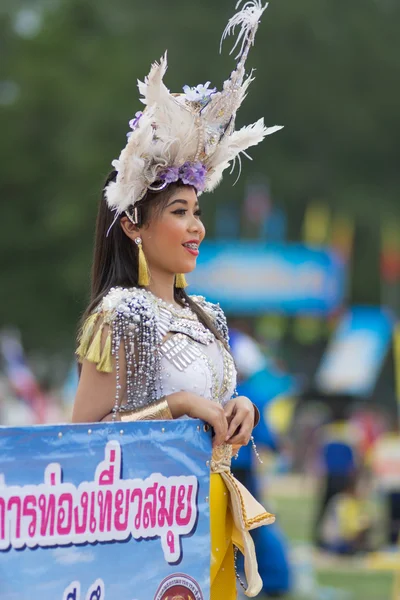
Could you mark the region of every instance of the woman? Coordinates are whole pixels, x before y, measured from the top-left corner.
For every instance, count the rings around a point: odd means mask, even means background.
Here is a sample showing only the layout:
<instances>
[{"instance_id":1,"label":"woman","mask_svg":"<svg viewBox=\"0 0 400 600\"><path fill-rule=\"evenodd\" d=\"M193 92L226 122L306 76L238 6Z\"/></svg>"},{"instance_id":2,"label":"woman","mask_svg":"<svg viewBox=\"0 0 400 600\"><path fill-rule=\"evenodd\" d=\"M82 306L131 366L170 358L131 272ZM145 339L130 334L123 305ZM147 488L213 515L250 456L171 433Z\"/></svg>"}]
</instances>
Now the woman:
<instances>
[{"instance_id":1,"label":"woman","mask_svg":"<svg viewBox=\"0 0 400 600\"><path fill-rule=\"evenodd\" d=\"M225 33L239 23L243 42L238 65L220 93L206 85L183 89L185 94L171 95L162 82L167 65L166 57L153 66L148 77L139 86L146 109L130 122L132 132L106 183L98 214L92 282L92 301L86 313L77 352L82 364L81 377L74 407L73 420L79 422L110 420L130 421L148 419L200 418L210 424L214 431L210 497L212 554L210 574L212 600L233 600L236 595L233 543L244 552L248 596L256 596L261 587L253 545L248 530L274 520L230 474L231 450L249 442L257 415L249 398L235 396L236 372L229 348L226 322L222 309L200 298L186 295L184 274L193 270L205 232L198 203L198 193L213 190L231 161L249 146L256 144L278 128L265 128L262 120L238 132L234 132L234 119L251 79L244 79L244 64L263 10L259 0L253 0L232 18Z\"/></svg>"}]
</instances>

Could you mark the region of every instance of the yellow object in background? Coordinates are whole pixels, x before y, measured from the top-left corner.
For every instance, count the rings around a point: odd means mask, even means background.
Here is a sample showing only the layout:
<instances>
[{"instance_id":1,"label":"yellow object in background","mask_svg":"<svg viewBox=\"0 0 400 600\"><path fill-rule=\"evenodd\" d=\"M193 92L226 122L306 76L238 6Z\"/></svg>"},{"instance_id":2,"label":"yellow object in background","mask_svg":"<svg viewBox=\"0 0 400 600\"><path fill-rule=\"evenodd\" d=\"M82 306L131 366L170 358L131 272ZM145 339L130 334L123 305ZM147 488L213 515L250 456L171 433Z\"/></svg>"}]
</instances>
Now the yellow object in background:
<instances>
[{"instance_id":1,"label":"yellow object in background","mask_svg":"<svg viewBox=\"0 0 400 600\"><path fill-rule=\"evenodd\" d=\"M354 222L348 215L340 214L334 217L332 221L330 241L330 244L347 262L350 261L353 249L354 235Z\"/></svg>"},{"instance_id":2,"label":"yellow object in background","mask_svg":"<svg viewBox=\"0 0 400 600\"><path fill-rule=\"evenodd\" d=\"M314 344L326 335L325 319L324 320L317 316L306 315L304 316L301 315L296 317L293 323L293 335L298 342L304 345Z\"/></svg>"},{"instance_id":3,"label":"yellow object in background","mask_svg":"<svg viewBox=\"0 0 400 600\"><path fill-rule=\"evenodd\" d=\"M351 541L361 532L365 529L367 523L367 519L363 501L349 494L343 493L337 503L338 523L339 534L343 540Z\"/></svg>"},{"instance_id":4,"label":"yellow object in background","mask_svg":"<svg viewBox=\"0 0 400 600\"><path fill-rule=\"evenodd\" d=\"M288 320L286 316L279 314L267 314L257 319L256 324L256 328L258 335L266 340L271 341L271 340L278 341L282 339L286 333L288 326Z\"/></svg>"},{"instance_id":5,"label":"yellow object in background","mask_svg":"<svg viewBox=\"0 0 400 600\"><path fill-rule=\"evenodd\" d=\"M265 407L265 419L267 423L269 423L274 432L279 435L283 435L287 433L291 425L297 401L296 398L284 395L279 395Z\"/></svg>"},{"instance_id":6,"label":"yellow object in background","mask_svg":"<svg viewBox=\"0 0 400 600\"><path fill-rule=\"evenodd\" d=\"M320 202L312 202L307 206L303 224L303 239L306 244L315 245L326 245L329 237L330 223L330 213L327 204Z\"/></svg>"}]
</instances>

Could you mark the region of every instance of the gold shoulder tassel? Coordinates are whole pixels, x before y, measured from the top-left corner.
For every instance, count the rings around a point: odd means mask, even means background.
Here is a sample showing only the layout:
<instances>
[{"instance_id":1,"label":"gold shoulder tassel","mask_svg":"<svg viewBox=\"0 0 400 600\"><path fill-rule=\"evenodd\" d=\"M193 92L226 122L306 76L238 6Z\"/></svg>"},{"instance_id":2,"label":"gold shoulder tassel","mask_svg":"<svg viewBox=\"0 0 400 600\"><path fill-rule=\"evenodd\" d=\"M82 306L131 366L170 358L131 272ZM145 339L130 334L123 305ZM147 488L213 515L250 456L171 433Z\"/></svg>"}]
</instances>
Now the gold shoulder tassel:
<instances>
[{"instance_id":1,"label":"gold shoulder tassel","mask_svg":"<svg viewBox=\"0 0 400 600\"><path fill-rule=\"evenodd\" d=\"M101 345L103 326L103 322L98 329L93 339L90 344L89 348L85 356L84 356L87 360L96 364L100 362L101 354Z\"/></svg>"},{"instance_id":2,"label":"gold shoulder tassel","mask_svg":"<svg viewBox=\"0 0 400 600\"><path fill-rule=\"evenodd\" d=\"M112 330L110 325L109 329L101 356L100 360L97 365L97 370L102 372L109 373L113 372L112 359Z\"/></svg>"},{"instance_id":3,"label":"gold shoulder tassel","mask_svg":"<svg viewBox=\"0 0 400 600\"><path fill-rule=\"evenodd\" d=\"M79 345L76 351L76 353L80 359L85 358L88 351L93 334L96 322L100 313L94 313L86 319L81 331L79 339Z\"/></svg>"}]
</instances>

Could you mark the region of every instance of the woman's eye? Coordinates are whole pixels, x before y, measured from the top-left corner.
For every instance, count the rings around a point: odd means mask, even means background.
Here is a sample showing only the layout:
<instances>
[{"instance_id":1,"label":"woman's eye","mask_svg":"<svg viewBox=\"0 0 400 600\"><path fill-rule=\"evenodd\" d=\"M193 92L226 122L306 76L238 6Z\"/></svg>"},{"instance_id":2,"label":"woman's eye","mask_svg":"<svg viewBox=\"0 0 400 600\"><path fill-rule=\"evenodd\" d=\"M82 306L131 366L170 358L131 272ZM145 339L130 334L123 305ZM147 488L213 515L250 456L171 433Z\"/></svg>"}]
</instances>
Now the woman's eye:
<instances>
[{"instance_id":1,"label":"woman's eye","mask_svg":"<svg viewBox=\"0 0 400 600\"><path fill-rule=\"evenodd\" d=\"M181 208L183 209L178 209L172 212L172 214L183 215L184 215L187 213L187 209L185 209ZM201 217L202 213L203 212L199 209L193 214L197 217Z\"/></svg>"}]
</instances>

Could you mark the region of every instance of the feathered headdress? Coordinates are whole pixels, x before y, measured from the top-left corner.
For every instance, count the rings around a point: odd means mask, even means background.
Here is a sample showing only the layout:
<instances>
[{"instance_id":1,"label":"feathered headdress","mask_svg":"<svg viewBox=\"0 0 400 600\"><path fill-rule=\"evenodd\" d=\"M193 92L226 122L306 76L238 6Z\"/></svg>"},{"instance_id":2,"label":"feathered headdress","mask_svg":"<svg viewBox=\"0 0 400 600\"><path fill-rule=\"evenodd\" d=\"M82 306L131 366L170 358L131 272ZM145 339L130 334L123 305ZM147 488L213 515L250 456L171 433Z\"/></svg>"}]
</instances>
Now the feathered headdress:
<instances>
[{"instance_id":1,"label":"feathered headdress","mask_svg":"<svg viewBox=\"0 0 400 600\"><path fill-rule=\"evenodd\" d=\"M169 183L180 180L184 183L193 185L199 193L212 191L220 182L224 170L239 160L241 152L246 156L247 148L258 144L267 136L282 128L280 126L266 128L262 119L235 132L235 116L253 79L252 74L245 76L245 64L250 48L253 44L260 19L268 4L262 7L261 0L247 0L243 6L229 21L223 33L221 42L239 26L240 30L231 54L240 46L236 68L225 82L221 91L209 87L210 82L193 88L185 86L182 94L171 94L162 81L167 69L167 55L162 56L160 63L154 63L144 82L137 82L145 109L130 121L131 131L128 135L128 141L119 158L112 163L117 173L116 180L108 184L105 191L108 206L116 212L116 217L143 198L148 190L163 190ZM239 0L237 10L244 0Z\"/></svg>"}]
</instances>

